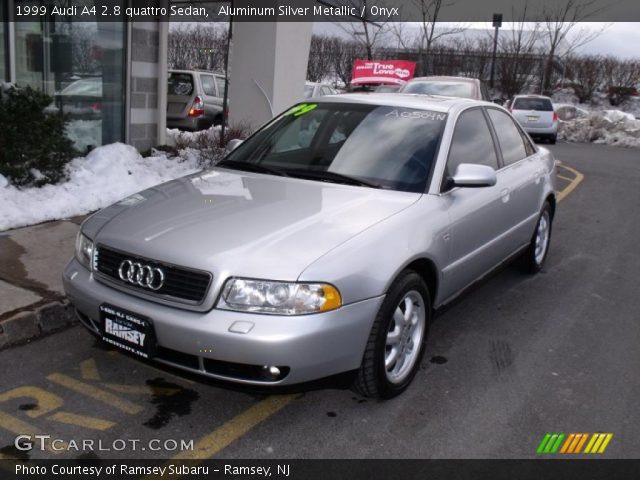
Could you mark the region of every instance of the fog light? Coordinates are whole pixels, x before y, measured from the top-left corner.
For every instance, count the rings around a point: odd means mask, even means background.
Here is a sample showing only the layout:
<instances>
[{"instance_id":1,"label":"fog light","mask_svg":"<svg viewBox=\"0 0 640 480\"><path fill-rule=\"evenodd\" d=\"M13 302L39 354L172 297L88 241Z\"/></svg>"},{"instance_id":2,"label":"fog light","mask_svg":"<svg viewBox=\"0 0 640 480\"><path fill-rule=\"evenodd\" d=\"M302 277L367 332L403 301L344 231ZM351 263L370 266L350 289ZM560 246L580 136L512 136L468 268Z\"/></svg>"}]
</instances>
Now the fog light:
<instances>
[{"instance_id":1,"label":"fog light","mask_svg":"<svg viewBox=\"0 0 640 480\"><path fill-rule=\"evenodd\" d=\"M275 366L269 366L265 365L264 367L263 365L263 373L267 379L272 380L276 380L280 377L281 373L279 368Z\"/></svg>"}]
</instances>

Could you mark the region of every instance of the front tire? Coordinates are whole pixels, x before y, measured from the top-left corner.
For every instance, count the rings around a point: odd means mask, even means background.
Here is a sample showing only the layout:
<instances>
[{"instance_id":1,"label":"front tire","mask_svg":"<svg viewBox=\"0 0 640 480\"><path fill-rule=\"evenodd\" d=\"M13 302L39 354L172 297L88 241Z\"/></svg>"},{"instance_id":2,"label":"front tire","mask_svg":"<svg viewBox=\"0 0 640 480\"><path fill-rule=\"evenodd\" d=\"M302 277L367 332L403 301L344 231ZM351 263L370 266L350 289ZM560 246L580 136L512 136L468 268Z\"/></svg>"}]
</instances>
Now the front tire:
<instances>
[{"instance_id":1,"label":"front tire","mask_svg":"<svg viewBox=\"0 0 640 480\"><path fill-rule=\"evenodd\" d=\"M391 285L373 324L360 368L352 388L362 396L371 397L392 398L403 392L410 384L418 370L424 353L428 327L431 317L431 298L425 282L416 272L407 269Z\"/></svg>"},{"instance_id":2,"label":"front tire","mask_svg":"<svg viewBox=\"0 0 640 480\"><path fill-rule=\"evenodd\" d=\"M534 233L530 243L523 257L525 270L530 273L537 273L542 269L548 253L551 238L552 220L552 211L549 203L546 201L538 219Z\"/></svg>"}]
</instances>

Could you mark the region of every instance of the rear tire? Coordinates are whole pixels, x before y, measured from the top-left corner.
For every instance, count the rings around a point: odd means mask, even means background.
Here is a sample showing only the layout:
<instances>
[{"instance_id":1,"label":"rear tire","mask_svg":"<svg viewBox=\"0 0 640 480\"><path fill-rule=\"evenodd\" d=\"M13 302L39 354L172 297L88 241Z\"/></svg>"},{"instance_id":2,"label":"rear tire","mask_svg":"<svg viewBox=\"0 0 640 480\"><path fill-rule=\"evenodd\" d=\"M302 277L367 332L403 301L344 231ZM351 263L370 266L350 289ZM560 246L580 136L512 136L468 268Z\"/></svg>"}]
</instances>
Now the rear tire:
<instances>
[{"instance_id":1,"label":"rear tire","mask_svg":"<svg viewBox=\"0 0 640 480\"><path fill-rule=\"evenodd\" d=\"M419 369L424 354L428 328L431 317L431 298L427 287L421 277L415 271L405 270L391 285L373 324L360 367L352 387L355 392L367 397L393 398L403 392L410 384Z\"/></svg>"},{"instance_id":2,"label":"rear tire","mask_svg":"<svg viewBox=\"0 0 640 480\"><path fill-rule=\"evenodd\" d=\"M529 245L523 256L523 265L526 272L534 274L541 270L547 257L549 249L551 236L552 224L552 211L549 203L545 202L537 222L535 230Z\"/></svg>"},{"instance_id":3,"label":"rear tire","mask_svg":"<svg viewBox=\"0 0 640 480\"><path fill-rule=\"evenodd\" d=\"M549 137L549 143L552 144L556 144L557 139L557 135L552 135L554 136Z\"/></svg>"}]
</instances>

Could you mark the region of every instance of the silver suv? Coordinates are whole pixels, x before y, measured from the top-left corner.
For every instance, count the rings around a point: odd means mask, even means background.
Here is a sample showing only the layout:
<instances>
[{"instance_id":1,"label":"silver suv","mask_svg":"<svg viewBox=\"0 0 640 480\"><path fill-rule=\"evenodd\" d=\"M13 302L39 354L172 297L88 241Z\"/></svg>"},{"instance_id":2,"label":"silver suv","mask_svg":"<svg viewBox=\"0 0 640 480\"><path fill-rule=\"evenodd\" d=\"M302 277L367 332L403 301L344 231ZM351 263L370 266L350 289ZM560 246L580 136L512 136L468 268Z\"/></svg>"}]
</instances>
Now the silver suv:
<instances>
[{"instance_id":1,"label":"silver suv","mask_svg":"<svg viewBox=\"0 0 640 480\"><path fill-rule=\"evenodd\" d=\"M203 375L253 385L291 385L354 370L354 388L363 395L391 397L405 390L418 371L433 310L446 304L501 263L517 256L530 272L540 271L547 254L555 205L555 160L549 151L536 148L507 111L491 103L463 99L395 94L349 94L301 103L284 112L235 149L216 167L142 191L98 212L85 221L78 236L75 256L64 269L63 285L84 326L105 341L134 354Z\"/></svg>"},{"instance_id":2,"label":"silver suv","mask_svg":"<svg viewBox=\"0 0 640 480\"><path fill-rule=\"evenodd\" d=\"M184 70L170 70L168 75L167 120L167 127L184 130L195 131L206 129L214 125L221 125L225 117L223 110L223 102L225 83L225 76L206 71Z\"/></svg>"}]
</instances>

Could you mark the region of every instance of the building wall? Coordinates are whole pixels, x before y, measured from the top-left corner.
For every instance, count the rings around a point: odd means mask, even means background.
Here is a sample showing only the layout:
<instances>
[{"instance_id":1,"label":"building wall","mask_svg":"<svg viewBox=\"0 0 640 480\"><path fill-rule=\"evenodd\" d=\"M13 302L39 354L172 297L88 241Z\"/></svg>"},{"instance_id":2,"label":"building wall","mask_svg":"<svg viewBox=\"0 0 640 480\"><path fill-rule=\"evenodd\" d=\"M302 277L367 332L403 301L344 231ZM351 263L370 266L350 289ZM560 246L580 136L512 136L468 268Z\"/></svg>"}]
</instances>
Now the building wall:
<instances>
[{"instance_id":1,"label":"building wall","mask_svg":"<svg viewBox=\"0 0 640 480\"><path fill-rule=\"evenodd\" d=\"M159 53L160 37L160 24L155 22L132 22L130 37L130 77L129 81L130 101L128 142L139 150L144 151L158 144L158 131L159 113L158 109L159 79L164 77L160 71Z\"/></svg>"}]
</instances>

